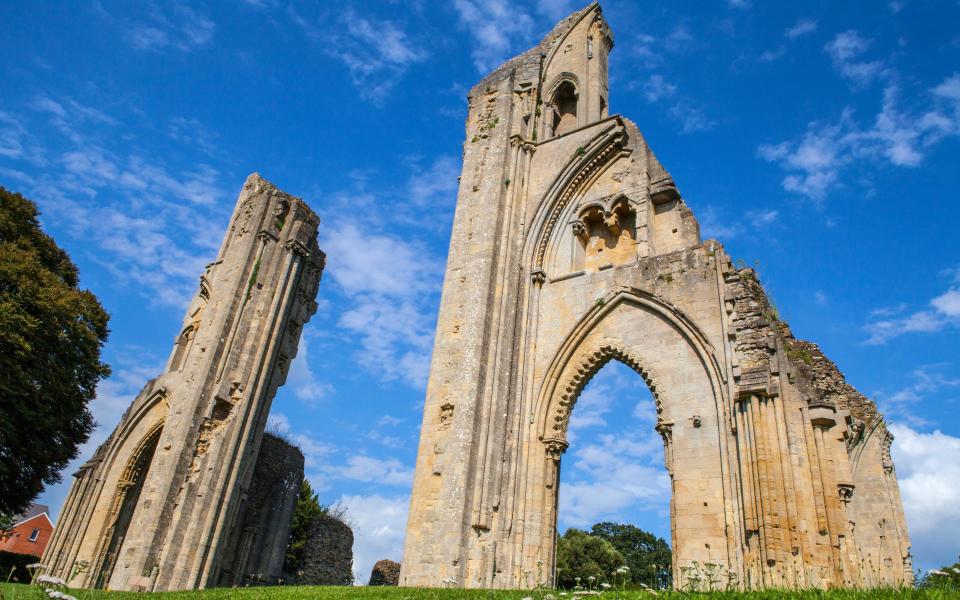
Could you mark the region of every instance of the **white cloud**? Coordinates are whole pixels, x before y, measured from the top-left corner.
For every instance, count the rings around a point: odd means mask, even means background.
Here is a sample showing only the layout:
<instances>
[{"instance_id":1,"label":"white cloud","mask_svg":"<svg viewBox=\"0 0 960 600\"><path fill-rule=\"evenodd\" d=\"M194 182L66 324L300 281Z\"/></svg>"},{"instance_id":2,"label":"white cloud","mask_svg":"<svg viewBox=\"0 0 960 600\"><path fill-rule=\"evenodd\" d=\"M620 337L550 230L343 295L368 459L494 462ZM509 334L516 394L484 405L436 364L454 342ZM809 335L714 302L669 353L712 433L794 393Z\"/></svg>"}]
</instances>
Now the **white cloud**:
<instances>
[{"instance_id":1,"label":"white cloud","mask_svg":"<svg viewBox=\"0 0 960 600\"><path fill-rule=\"evenodd\" d=\"M931 300L931 305L940 313L949 318L956 318L960 317L960 289L956 288L952 288L941 295Z\"/></svg>"},{"instance_id":2,"label":"white cloud","mask_svg":"<svg viewBox=\"0 0 960 600\"><path fill-rule=\"evenodd\" d=\"M702 110L691 105L685 100L673 106L668 110L668 114L681 124L681 133L691 133L710 129L716 124Z\"/></svg>"},{"instance_id":3,"label":"white cloud","mask_svg":"<svg viewBox=\"0 0 960 600\"><path fill-rule=\"evenodd\" d=\"M768 226L776 222L779 216L779 211L771 209L759 209L747 211L746 216L753 226L758 229Z\"/></svg>"},{"instance_id":4,"label":"white cloud","mask_svg":"<svg viewBox=\"0 0 960 600\"><path fill-rule=\"evenodd\" d=\"M453 6L458 16L460 26L467 31L471 38L473 47L471 54L477 71L483 74L491 71L513 55L518 43L529 42L533 32L533 18L521 7L505 0L454 0Z\"/></svg>"},{"instance_id":5,"label":"white cloud","mask_svg":"<svg viewBox=\"0 0 960 600\"><path fill-rule=\"evenodd\" d=\"M663 99L671 97L676 93L677 86L665 80L663 76L659 74L652 74L645 83L643 93L645 98L648 102L653 103Z\"/></svg>"},{"instance_id":6,"label":"white cloud","mask_svg":"<svg viewBox=\"0 0 960 600\"><path fill-rule=\"evenodd\" d=\"M0 156L16 159L22 157L25 151L25 140L27 133L21 122L6 112L0 111Z\"/></svg>"},{"instance_id":7,"label":"white cloud","mask_svg":"<svg viewBox=\"0 0 960 600\"><path fill-rule=\"evenodd\" d=\"M583 7L584 3L573 0L537 0L536 8L538 13L553 21L557 21L571 14L576 10Z\"/></svg>"},{"instance_id":8,"label":"white cloud","mask_svg":"<svg viewBox=\"0 0 960 600\"><path fill-rule=\"evenodd\" d=\"M370 18L360 14L352 8L345 9L339 19L334 19L328 15L322 15L312 20L299 14L292 3L287 9L288 16L307 36L323 46L324 50L347 67L353 83L361 97L377 105L382 104L411 66L429 58L429 51L417 41L412 40L400 22Z\"/></svg>"},{"instance_id":9,"label":"white cloud","mask_svg":"<svg viewBox=\"0 0 960 600\"><path fill-rule=\"evenodd\" d=\"M331 384L320 381L310 366L310 359L309 340L316 334L316 330L308 324L301 333L297 355L290 366L288 375L287 384L292 387L295 396L309 405L313 405L336 392Z\"/></svg>"},{"instance_id":10,"label":"white cloud","mask_svg":"<svg viewBox=\"0 0 960 600\"><path fill-rule=\"evenodd\" d=\"M402 557L409 502L409 496L385 496L376 495L344 495L340 497L339 504L347 508L346 516L354 533L353 560L353 570L355 581L367 584L374 563L382 559L388 559L400 562Z\"/></svg>"},{"instance_id":11,"label":"white cloud","mask_svg":"<svg viewBox=\"0 0 960 600\"><path fill-rule=\"evenodd\" d=\"M729 7L737 9L745 9L750 7L752 3L748 0L726 0Z\"/></svg>"},{"instance_id":12,"label":"white cloud","mask_svg":"<svg viewBox=\"0 0 960 600\"><path fill-rule=\"evenodd\" d=\"M796 24L784 32L785 37L792 40L808 35L816 31L818 24L817 20L807 19L799 19Z\"/></svg>"},{"instance_id":13,"label":"white cloud","mask_svg":"<svg viewBox=\"0 0 960 600\"><path fill-rule=\"evenodd\" d=\"M872 41L864 38L855 30L849 30L837 34L833 39L825 45L824 49L830 57L835 68L845 77L860 85L864 85L870 82L879 75L884 65L881 61L868 61L858 60L872 45Z\"/></svg>"},{"instance_id":14,"label":"white cloud","mask_svg":"<svg viewBox=\"0 0 960 600\"><path fill-rule=\"evenodd\" d=\"M938 430L928 433L922 433L903 425L893 424L889 427L895 437L892 450L912 544L915 567L926 569L953 563L956 559L956 541L960 536L960 438L945 434Z\"/></svg>"},{"instance_id":15,"label":"white cloud","mask_svg":"<svg viewBox=\"0 0 960 600\"><path fill-rule=\"evenodd\" d=\"M408 180L408 196L412 204L417 207L430 209L438 207L448 208L455 205L460 171L460 161L452 157L440 156L431 165L424 169L416 165Z\"/></svg>"},{"instance_id":16,"label":"white cloud","mask_svg":"<svg viewBox=\"0 0 960 600\"><path fill-rule=\"evenodd\" d=\"M954 74L932 89L927 99L928 105L924 111L916 113L903 112L898 107L900 88L895 84L889 84L884 90L881 110L870 127L865 128L856 122L850 109L844 110L839 120L834 124L810 123L806 131L798 140L762 145L758 148L758 156L770 162L777 163L788 173L783 180L784 189L818 201L823 200L838 183L843 170L853 165L889 164L905 167L918 167L927 155L944 137L960 134L960 75Z\"/></svg>"},{"instance_id":17,"label":"white cloud","mask_svg":"<svg viewBox=\"0 0 960 600\"><path fill-rule=\"evenodd\" d=\"M829 301L827 296L822 290L816 290L813 297L815 304L820 306L824 306L828 304Z\"/></svg>"},{"instance_id":18,"label":"white cloud","mask_svg":"<svg viewBox=\"0 0 960 600\"><path fill-rule=\"evenodd\" d=\"M381 459L365 455L355 455L348 457L345 465L327 465L324 469L325 473L335 478L364 482L372 482L385 485L402 486L408 486L412 484L413 474L413 469L405 465L395 458Z\"/></svg>"},{"instance_id":19,"label":"white cloud","mask_svg":"<svg viewBox=\"0 0 960 600\"><path fill-rule=\"evenodd\" d=\"M629 521L635 510L654 511L669 519L670 481L662 462L663 454L662 440L650 427L620 435L601 435L598 442L569 452L563 457L563 469L572 469L571 478L560 485L560 515L563 527L587 527L601 520Z\"/></svg>"},{"instance_id":20,"label":"white cloud","mask_svg":"<svg viewBox=\"0 0 960 600\"><path fill-rule=\"evenodd\" d=\"M329 274L349 298L348 306L341 315L339 324L359 337L361 349L357 354L358 363L387 381L401 379L417 387L424 387L429 369L429 359L433 336L432 299L440 284L443 263L423 246L400 238L363 231L351 222L327 229L331 233L322 243L329 257Z\"/></svg>"},{"instance_id":21,"label":"white cloud","mask_svg":"<svg viewBox=\"0 0 960 600\"><path fill-rule=\"evenodd\" d=\"M876 393L876 398L883 413L891 420L907 422L911 425L921 427L929 425L929 421L923 417L918 409L923 401L935 395L939 395L947 389L960 387L960 378L954 378L944 374L945 364L934 364L919 366L910 373L911 383L891 393L881 391Z\"/></svg>"},{"instance_id":22,"label":"white cloud","mask_svg":"<svg viewBox=\"0 0 960 600\"><path fill-rule=\"evenodd\" d=\"M879 309L870 313L875 320L869 321L865 327L869 337L866 343L872 345L881 345L894 338L910 333L935 333L951 326L960 326L960 287L950 287L947 291L933 298L929 302L930 308L922 309L903 316L897 316L888 309Z\"/></svg>"},{"instance_id":23,"label":"white cloud","mask_svg":"<svg viewBox=\"0 0 960 600\"><path fill-rule=\"evenodd\" d=\"M209 44L215 33L216 25L213 20L197 11L187 4L176 2L160 4L149 4L138 19L116 16L106 10L98 3L94 5L100 15L120 29L122 38L135 50L160 52L169 49L188 52Z\"/></svg>"}]
</instances>

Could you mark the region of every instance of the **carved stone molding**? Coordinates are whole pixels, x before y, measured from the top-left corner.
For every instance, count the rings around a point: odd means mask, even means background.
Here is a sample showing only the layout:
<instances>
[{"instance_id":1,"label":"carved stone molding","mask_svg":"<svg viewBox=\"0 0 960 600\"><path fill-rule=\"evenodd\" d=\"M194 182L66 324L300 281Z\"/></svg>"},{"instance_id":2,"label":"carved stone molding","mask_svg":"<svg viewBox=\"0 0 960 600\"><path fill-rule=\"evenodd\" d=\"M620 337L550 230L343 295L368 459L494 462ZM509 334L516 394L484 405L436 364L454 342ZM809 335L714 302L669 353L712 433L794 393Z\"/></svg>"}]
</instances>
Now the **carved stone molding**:
<instances>
[{"instance_id":1,"label":"carved stone molding","mask_svg":"<svg viewBox=\"0 0 960 600\"><path fill-rule=\"evenodd\" d=\"M847 483L841 483L837 485L839 497L844 504L848 504L852 500L854 492L855 485Z\"/></svg>"},{"instance_id":2,"label":"carved stone molding","mask_svg":"<svg viewBox=\"0 0 960 600\"><path fill-rule=\"evenodd\" d=\"M553 433L561 439L565 438L572 407L586 383L609 361L615 359L621 361L639 374L647 384L655 400L656 409L659 416L662 412L662 401L648 371L641 366L639 358L635 356L627 348L614 343L605 343L581 355L578 362L571 361L572 370L569 381L560 391L559 401L553 404L552 413L549 417Z\"/></svg>"},{"instance_id":3,"label":"carved stone molding","mask_svg":"<svg viewBox=\"0 0 960 600\"><path fill-rule=\"evenodd\" d=\"M537 268L532 270L530 274L531 280L534 284L539 286L543 284L546 280L546 274L543 269Z\"/></svg>"},{"instance_id":4,"label":"carved stone molding","mask_svg":"<svg viewBox=\"0 0 960 600\"><path fill-rule=\"evenodd\" d=\"M542 267L546 248L558 220L566 207L574 197L578 194L585 183L590 180L592 175L604 167L624 149L627 141L626 130L621 126L613 132L596 147L588 150L590 158L586 163L581 165L574 175L568 180L561 190L541 233L535 257L535 263L536 267Z\"/></svg>"}]
</instances>

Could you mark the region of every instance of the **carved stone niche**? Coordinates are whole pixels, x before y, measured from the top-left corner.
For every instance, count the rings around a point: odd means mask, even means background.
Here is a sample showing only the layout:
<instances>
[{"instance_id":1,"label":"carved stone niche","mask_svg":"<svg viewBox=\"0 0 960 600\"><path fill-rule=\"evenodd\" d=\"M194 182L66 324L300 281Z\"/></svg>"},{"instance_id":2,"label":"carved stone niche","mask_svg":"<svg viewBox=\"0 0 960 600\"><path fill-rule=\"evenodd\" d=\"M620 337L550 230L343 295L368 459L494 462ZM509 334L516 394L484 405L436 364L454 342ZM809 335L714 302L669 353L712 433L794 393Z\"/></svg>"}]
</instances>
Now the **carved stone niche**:
<instances>
[{"instance_id":1,"label":"carved stone niche","mask_svg":"<svg viewBox=\"0 0 960 600\"><path fill-rule=\"evenodd\" d=\"M636 225L637 206L635 202L622 193L579 205L577 212L577 219L571 222L573 233L582 246L583 270L596 271L613 266L632 263L637 259L638 251Z\"/></svg>"}]
</instances>

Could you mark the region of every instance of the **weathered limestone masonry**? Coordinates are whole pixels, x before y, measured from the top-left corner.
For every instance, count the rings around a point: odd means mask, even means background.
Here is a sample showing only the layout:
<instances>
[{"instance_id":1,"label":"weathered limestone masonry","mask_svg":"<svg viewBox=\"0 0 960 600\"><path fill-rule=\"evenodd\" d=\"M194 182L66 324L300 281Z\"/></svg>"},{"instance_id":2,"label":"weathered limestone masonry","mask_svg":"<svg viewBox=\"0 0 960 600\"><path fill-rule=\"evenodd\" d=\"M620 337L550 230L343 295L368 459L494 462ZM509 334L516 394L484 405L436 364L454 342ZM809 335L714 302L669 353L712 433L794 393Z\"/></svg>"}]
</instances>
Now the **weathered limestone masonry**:
<instances>
[{"instance_id":1,"label":"weathered limestone masonry","mask_svg":"<svg viewBox=\"0 0 960 600\"><path fill-rule=\"evenodd\" d=\"M325 259L316 242L319 219L301 199L285 194L255 173L247 179L236 205L229 229L215 261L206 267L164 373L146 384L109 438L76 474L56 531L43 558L48 573L67 579L72 586L133 590L174 590L210 587L244 573L251 556L241 547L274 530L262 531L246 506L271 402L296 354L302 327L317 309L315 299ZM283 553L270 552L269 564L257 564L269 572L280 572ZM280 505L291 502L285 486L279 484L280 496L265 503ZM283 451L292 470L302 469L302 459ZM83 560L90 566L72 579Z\"/></svg>"},{"instance_id":2,"label":"weathered limestone masonry","mask_svg":"<svg viewBox=\"0 0 960 600\"><path fill-rule=\"evenodd\" d=\"M218 585L225 587L256 585L266 582L272 584L284 576L282 569L289 539L292 520L304 475L304 458L299 448L272 434L264 433L253 475L228 543L224 546L223 567Z\"/></svg>"},{"instance_id":3,"label":"weathered limestone masonry","mask_svg":"<svg viewBox=\"0 0 960 600\"><path fill-rule=\"evenodd\" d=\"M607 58L614 41L596 3L561 21L540 45L504 64L470 91L463 167L427 394L401 576L401 585L516 588L551 582L554 570L559 472L571 410L585 384L609 360L620 360L639 372L654 393L666 465L672 481L671 519L675 585L684 586L693 562L722 564L724 586L729 577L743 587L863 586L912 583L909 543L889 447L891 437L874 405L846 384L838 370L811 344L795 340L778 320L750 269L735 269L717 241L701 241L696 219L635 125L621 116L608 116Z\"/></svg>"}]
</instances>

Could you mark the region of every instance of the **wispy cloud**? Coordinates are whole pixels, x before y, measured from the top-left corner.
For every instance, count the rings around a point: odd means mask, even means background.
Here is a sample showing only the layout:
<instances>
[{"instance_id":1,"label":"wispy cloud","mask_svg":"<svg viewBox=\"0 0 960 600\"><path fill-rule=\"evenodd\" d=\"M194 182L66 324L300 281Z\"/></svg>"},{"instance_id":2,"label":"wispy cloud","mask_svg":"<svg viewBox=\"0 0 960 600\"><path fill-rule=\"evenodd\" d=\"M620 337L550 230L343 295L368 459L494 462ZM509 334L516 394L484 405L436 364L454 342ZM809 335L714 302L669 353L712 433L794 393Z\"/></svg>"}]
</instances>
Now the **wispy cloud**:
<instances>
[{"instance_id":1,"label":"wispy cloud","mask_svg":"<svg viewBox=\"0 0 960 600\"><path fill-rule=\"evenodd\" d=\"M478 72L485 74L494 69L514 54L518 44L525 43L533 45L532 40L534 21L530 14L522 7L506 0L454 0L453 5L458 17L459 25L469 34L472 44L471 56ZM555 3L542 3L546 8Z\"/></svg>"},{"instance_id":2,"label":"wispy cloud","mask_svg":"<svg viewBox=\"0 0 960 600\"><path fill-rule=\"evenodd\" d=\"M818 201L823 199L837 186L841 172L853 164L887 163L903 167L914 167L920 165L928 152L944 138L960 134L960 75L954 74L930 90L926 99L927 107L923 112L913 113L902 111L898 105L900 86L891 83L884 90L882 108L871 126L863 127L857 122L851 109L845 109L836 123L813 122L809 124L805 133L798 140L761 145L757 154L765 160L779 164L788 173L783 180L784 189Z\"/></svg>"},{"instance_id":3,"label":"wispy cloud","mask_svg":"<svg viewBox=\"0 0 960 600\"><path fill-rule=\"evenodd\" d=\"M290 366L287 381L287 385L291 386L296 397L308 405L312 406L335 393L333 385L322 381L312 368L310 360L310 342L317 334L315 327L309 324L302 331L296 358Z\"/></svg>"},{"instance_id":4,"label":"wispy cloud","mask_svg":"<svg viewBox=\"0 0 960 600\"><path fill-rule=\"evenodd\" d=\"M950 388L960 388L960 378L952 377L945 374L946 364L934 364L919 366L910 373L911 383L891 393L883 392L877 392L876 396L882 410L888 419L896 421L903 421L915 426L923 427L930 424L928 420L918 414L918 405L929 399L931 395L938 394Z\"/></svg>"},{"instance_id":5,"label":"wispy cloud","mask_svg":"<svg viewBox=\"0 0 960 600\"><path fill-rule=\"evenodd\" d=\"M188 4L179 2L159 3L147 2L145 9L135 18L109 10L100 2L94 2L94 8L98 14L119 29L122 38L135 50L160 52L172 49L183 52L189 52L209 44L213 38L216 28L215 21Z\"/></svg>"},{"instance_id":6,"label":"wispy cloud","mask_svg":"<svg viewBox=\"0 0 960 600\"><path fill-rule=\"evenodd\" d=\"M837 34L832 40L825 45L824 49L830 57L835 68L846 78L858 85L865 85L869 83L879 75L883 67L883 62L879 60L869 61L861 60L861 56L872 46L871 40L864 38L855 30L849 30Z\"/></svg>"},{"instance_id":7,"label":"wispy cloud","mask_svg":"<svg viewBox=\"0 0 960 600\"><path fill-rule=\"evenodd\" d=\"M412 65L428 59L429 53L424 45L412 39L401 22L384 19L376 19L359 13L352 8L348 8L337 18L324 14L314 19L303 17L292 4L287 7L287 15L308 37L322 44L325 52L347 66L352 81L361 97L377 105L382 104Z\"/></svg>"},{"instance_id":8,"label":"wispy cloud","mask_svg":"<svg viewBox=\"0 0 960 600\"><path fill-rule=\"evenodd\" d=\"M652 74L647 80L643 87L643 93L644 97L648 102L653 103L666 98L674 96L677 90L677 86L665 80L663 76L659 74Z\"/></svg>"},{"instance_id":9,"label":"wispy cloud","mask_svg":"<svg viewBox=\"0 0 960 600\"><path fill-rule=\"evenodd\" d=\"M784 36L789 39L792 40L814 33L817 29L818 25L818 21L811 19L799 19L795 25L789 28L784 32Z\"/></svg>"},{"instance_id":10,"label":"wispy cloud","mask_svg":"<svg viewBox=\"0 0 960 600\"><path fill-rule=\"evenodd\" d=\"M894 308L882 308L870 312L871 319L864 328L869 336L866 343L870 345L882 345L895 338L912 333L935 333L950 327L960 326L960 276L947 290L929 301L927 307L913 312L906 312L906 305L902 304Z\"/></svg>"},{"instance_id":11,"label":"wispy cloud","mask_svg":"<svg viewBox=\"0 0 960 600\"><path fill-rule=\"evenodd\" d=\"M36 176L18 175L21 190L39 202L46 222L57 224L77 240L89 241L97 251L92 258L122 281L130 283L130 290L160 304L183 306L195 291L196 277L215 252L219 239L208 232L224 230L223 216L216 206L228 195L220 188L220 171L198 161L178 167L143 149L155 148L155 141L136 137L130 125L139 118L117 109L114 114L71 97L37 94L28 103L30 110L16 116L0 116L0 128L6 122L8 134L0 133L0 147L10 149L1 153L11 160L42 168ZM26 124L38 135L43 132L43 143L31 140L29 153L25 149ZM7 174L19 172L8 167Z\"/></svg>"}]
</instances>

